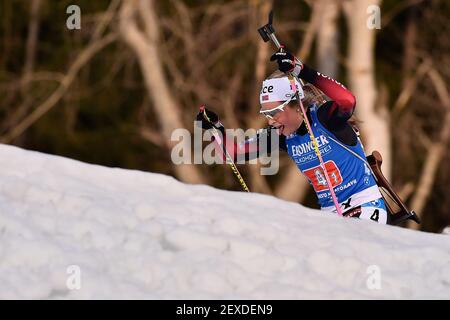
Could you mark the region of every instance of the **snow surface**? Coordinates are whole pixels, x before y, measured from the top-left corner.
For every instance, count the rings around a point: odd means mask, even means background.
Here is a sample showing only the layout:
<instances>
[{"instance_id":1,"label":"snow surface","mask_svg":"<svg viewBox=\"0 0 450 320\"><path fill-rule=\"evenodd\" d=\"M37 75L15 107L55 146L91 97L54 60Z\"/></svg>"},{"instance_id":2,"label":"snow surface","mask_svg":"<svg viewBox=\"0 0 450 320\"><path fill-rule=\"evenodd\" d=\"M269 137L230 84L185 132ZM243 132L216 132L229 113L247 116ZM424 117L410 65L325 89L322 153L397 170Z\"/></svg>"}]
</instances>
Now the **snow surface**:
<instances>
[{"instance_id":1,"label":"snow surface","mask_svg":"<svg viewBox=\"0 0 450 320\"><path fill-rule=\"evenodd\" d=\"M20 149L0 144L0 298L41 299L255 299L293 299L450 298L450 236L425 233L353 219L344 219L261 194L223 191L202 185L188 185L164 175L87 164L73 160ZM67 285L72 264L80 268L80 290L70 290ZM380 290L372 284L380 279ZM373 270L379 271L374 277Z\"/></svg>"}]
</instances>

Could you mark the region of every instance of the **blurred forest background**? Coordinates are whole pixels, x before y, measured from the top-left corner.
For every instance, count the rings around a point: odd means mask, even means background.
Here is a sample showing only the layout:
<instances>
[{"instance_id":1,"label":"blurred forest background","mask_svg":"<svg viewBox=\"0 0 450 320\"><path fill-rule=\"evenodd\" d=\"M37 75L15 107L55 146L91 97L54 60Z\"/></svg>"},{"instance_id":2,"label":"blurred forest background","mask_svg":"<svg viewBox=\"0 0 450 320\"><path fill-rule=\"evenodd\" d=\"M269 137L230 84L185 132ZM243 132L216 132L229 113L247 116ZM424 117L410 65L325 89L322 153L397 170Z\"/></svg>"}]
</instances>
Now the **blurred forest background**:
<instances>
[{"instance_id":1,"label":"blurred forest background","mask_svg":"<svg viewBox=\"0 0 450 320\"><path fill-rule=\"evenodd\" d=\"M58 1L44 0L2 0L0 4L0 142L93 163L168 174L188 183L203 183L229 190L240 190L240 186L227 165L174 166L171 161L171 132L177 128L186 128L192 132L194 119L200 104L204 103L218 113L227 128L261 128L266 120L258 114L259 104L258 95L262 79L276 69L276 64L268 61L275 48L260 39L257 28L266 23L268 12L273 8L276 34L294 54L316 69L339 80L353 91L357 99L356 113L367 153L378 149L384 157L383 170L401 196L422 218L421 230L437 232L450 223L450 168L449 164L450 108L449 82L450 76L450 2L446 0L341 0L290 1L284 0L191 1L87 0ZM282 155L277 176L261 176L258 165L239 165L240 169L251 190L316 207L313 191L286 155ZM65 13L69 5L78 5L81 10L81 29L68 30L66 21L72 13ZM372 30L367 27L369 5L379 5L381 9L381 28Z\"/></svg>"}]
</instances>

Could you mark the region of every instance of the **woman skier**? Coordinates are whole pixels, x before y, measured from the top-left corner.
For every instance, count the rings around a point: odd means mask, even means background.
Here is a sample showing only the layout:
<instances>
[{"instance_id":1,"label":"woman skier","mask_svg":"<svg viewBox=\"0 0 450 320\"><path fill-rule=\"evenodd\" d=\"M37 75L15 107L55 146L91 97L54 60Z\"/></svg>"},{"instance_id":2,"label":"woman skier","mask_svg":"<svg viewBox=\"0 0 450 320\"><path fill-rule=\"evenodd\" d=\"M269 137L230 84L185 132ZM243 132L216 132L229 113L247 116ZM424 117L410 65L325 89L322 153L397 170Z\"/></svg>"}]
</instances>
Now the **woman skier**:
<instances>
[{"instance_id":1,"label":"woman skier","mask_svg":"<svg viewBox=\"0 0 450 320\"><path fill-rule=\"evenodd\" d=\"M312 142L293 90L293 80L298 89L300 84L295 78L299 78L308 83L302 87L304 93L303 104L307 109L307 115L330 181L343 216L372 220L382 224L387 224L387 212L385 204L369 165L360 140L349 120L354 111L356 101L352 93L337 81L316 71L302 62L282 47L271 57L271 61L277 61L279 70L263 81L260 97L260 114L266 116L269 126L259 131L256 137L247 140L244 145L222 146L229 150L235 159L242 153L247 161L258 156L264 150L258 150L259 140L264 134L269 144L266 151L270 152L270 136L274 130L279 134L279 149L287 152L315 190L321 210L337 213L337 210L325 176ZM220 130L225 138L225 130L215 113L202 107L196 118L204 129L216 128ZM294 77L287 77L287 72Z\"/></svg>"}]
</instances>

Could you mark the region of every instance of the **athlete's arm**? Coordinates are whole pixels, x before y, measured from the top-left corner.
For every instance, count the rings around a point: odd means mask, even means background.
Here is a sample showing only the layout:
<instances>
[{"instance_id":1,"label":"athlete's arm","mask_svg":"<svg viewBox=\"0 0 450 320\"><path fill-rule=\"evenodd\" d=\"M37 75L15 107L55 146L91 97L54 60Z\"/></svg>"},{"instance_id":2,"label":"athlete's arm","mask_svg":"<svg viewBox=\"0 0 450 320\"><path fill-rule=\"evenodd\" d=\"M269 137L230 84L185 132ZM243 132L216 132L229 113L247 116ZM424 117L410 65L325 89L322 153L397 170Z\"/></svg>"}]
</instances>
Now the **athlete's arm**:
<instances>
[{"instance_id":1,"label":"athlete's arm","mask_svg":"<svg viewBox=\"0 0 450 320\"><path fill-rule=\"evenodd\" d=\"M322 74L305 64L288 51L282 46L278 51L271 56L270 61L277 61L279 70L285 73L290 73L312 84L325 93L334 103L328 106L326 111L323 116L323 120L328 123L330 121L339 123L347 121L352 116L355 106L355 98L351 92L341 84L335 80Z\"/></svg>"},{"instance_id":2,"label":"athlete's arm","mask_svg":"<svg viewBox=\"0 0 450 320\"><path fill-rule=\"evenodd\" d=\"M356 101L355 97L348 89L338 82L330 77L324 75L310 67L304 64L303 63L303 68L300 73L299 77L312 84L319 89L332 100L333 103L326 104L320 113L321 122L333 126L347 121L352 115L355 109Z\"/></svg>"},{"instance_id":3,"label":"athlete's arm","mask_svg":"<svg viewBox=\"0 0 450 320\"><path fill-rule=\"evenodd\" d=\"M279 137L278 136L273 128L269 127L259 130L255 136L245 140L244 142L238 143L235 141L234 137L227 137L225 128L220 122L217 114L203 106L197 115L197 124L202 128L207 130L215 128L219 135L217 140L213 135L213 142L215 139L216 145L216 152L222 155L225 162L226 158L225 150L234 161L242 160L247 161L258 158L258 157L271 154L272 148L272 140ZM278 141L279 149L286 151L284 136L280 136ZM277 136L273 136L274 133Z\"/></svg>"},{"instance_id":4,"label":"athlete's arm","mask_svg":"<svg viewBox=\"0 0 450 320\"><path fill-rule=\"evenodd\" d=\"M238 143L233 139L232 144L230 139L223 139L222 143L218 146L217 150L222 152L224 146L234 161L241 160L247 161L259 158L261 156L266 156L270 155L274 146L272 140L279 138L278 145L279 150L287 151L284 136L278 136L273 128L271 126L258 130L256 135L243 141L245 142ZM221 134L222 132L222 137L225 137L225 130L222 126Z\"/></svg>"},{"instance_id":5,"label":"athlete's arm","mask_svg":"<svg viewBox=\"0 0 450 320\"><path fill-rule=\"evenodd\" d=\"M353 94L341 84L335 80L318 72L305 64L300 73L300 77L313 85L319 89L331 99L318 108L317 114L319 121L343 143L349 145L356 145L357 141L357 136L352 127L348 124L348 120L352 115L355 109L356 100Z\"/></svg>"}]
</instances>

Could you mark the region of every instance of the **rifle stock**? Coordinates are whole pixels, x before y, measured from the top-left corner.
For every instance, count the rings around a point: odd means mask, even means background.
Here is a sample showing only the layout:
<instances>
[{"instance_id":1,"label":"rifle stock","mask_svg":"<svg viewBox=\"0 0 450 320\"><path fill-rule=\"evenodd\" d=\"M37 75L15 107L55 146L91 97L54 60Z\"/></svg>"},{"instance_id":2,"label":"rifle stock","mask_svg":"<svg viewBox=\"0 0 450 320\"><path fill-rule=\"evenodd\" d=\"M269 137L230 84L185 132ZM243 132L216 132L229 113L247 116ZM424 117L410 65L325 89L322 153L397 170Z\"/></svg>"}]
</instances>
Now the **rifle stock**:
<instances>
[{"instance_id":1,"label":"rifle stock","mask_svg":"<svg viewBox=\"0 0 450 320\"><path fill-rule=\"evenodd\" d=\"M409 219L414 221L420 225L420 219L414 211L408 209L405 204L398 195L395 191L392 186L389 182L384 176L381 170L382 158L381 154L377 151L374 151L371 155L367 156L368 163L371 167L376 179L379 188L382 188L389 197L397 204L400 209L396 211L389 203L383 193L382 194L385 201L388 212L388 224L397 225Z\"/></svg>"}]
</instances>

